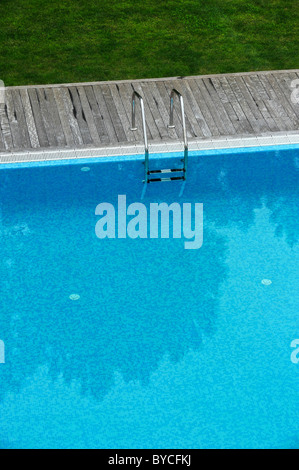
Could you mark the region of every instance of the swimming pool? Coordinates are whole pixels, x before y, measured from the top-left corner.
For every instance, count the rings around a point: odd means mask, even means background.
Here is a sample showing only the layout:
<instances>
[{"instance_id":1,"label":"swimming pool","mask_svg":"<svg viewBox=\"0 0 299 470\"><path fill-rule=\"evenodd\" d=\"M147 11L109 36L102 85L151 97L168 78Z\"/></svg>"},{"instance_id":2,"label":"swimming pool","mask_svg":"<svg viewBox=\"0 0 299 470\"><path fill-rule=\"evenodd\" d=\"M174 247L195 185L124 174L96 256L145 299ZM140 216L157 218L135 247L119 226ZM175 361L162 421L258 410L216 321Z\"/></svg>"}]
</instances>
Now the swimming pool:
<instances>
[{"instance_id":1,"label":"swimming pool","mask_svg":"<svg viewBox=\"0 0 299 470\"><path fill-rule=\"evenodd\" d=\"M5 343L5 364L0 364L0 448L295 448L299 442L298 374L299 365L291 361L291 342L298 337L298 189L299 145L196 152L191 153L187 181L183 192L181 182L149 184L144 194L142 156L120 157L58 162L0 165L1 300L0 338ZM126 195L127 203L142 202L146 207L154 202L203 203L203 243L200 249L184 249L182 239L134 238L99 239L95 233L97 205L105 201L116 206L118 195ZM162 167L161 162L176 164L178 155L153 155L151 164Z\"/></svg>"}]
</instances>

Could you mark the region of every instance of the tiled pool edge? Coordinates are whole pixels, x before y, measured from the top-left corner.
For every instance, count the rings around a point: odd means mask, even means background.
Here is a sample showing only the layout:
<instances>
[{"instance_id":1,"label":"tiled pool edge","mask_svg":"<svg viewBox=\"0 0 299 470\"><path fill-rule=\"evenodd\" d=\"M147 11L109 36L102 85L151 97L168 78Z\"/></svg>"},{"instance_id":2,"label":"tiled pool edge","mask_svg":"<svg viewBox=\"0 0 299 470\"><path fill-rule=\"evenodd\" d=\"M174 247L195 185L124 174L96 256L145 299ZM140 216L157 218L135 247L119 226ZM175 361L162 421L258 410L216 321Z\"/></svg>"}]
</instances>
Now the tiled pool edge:
<instances>
[{"instance_id":1,"label":"tiled pool edge","mask_svg":"<svg viewBox=\"0 0 299 470\"><path fill-rule=\"evenodd\" d=\"M0 154L0 164L6 167L12 164L25 163L58 162L64 161L67 163L74 160L84 162L85 159L97 159L105 157L109 158L114 157L128 158L144 155L144 144L132 144L128 145L111 146L95 148L82 148L66 149L14 152ZM245 137L227 138L216 138L196 140L191 140L189 144L190 157L195 152L222 150L244 149L260 147L267 147L299 144L299 132L297 133L290 133L267 135ZM183 143L178 141L176 142L165 141L160 143L153 143L149 144L149 148L150 154L154 157L161 154L171 154L178 153L183 151Z\"/></svg>"}]
</instances>

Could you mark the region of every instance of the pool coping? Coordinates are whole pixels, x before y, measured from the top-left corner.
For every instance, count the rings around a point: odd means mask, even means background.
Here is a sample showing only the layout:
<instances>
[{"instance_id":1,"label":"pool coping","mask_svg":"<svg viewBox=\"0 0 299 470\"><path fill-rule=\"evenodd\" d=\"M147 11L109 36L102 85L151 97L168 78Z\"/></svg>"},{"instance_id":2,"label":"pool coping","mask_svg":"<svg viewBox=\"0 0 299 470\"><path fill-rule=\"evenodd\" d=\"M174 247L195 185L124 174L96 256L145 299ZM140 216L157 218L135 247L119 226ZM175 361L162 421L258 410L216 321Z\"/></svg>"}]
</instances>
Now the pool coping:
<instances>
[{"instance_id":1,"label":"pool coping","mask_svg":"<svg viewBox=\"0 0 299 470\"><path fill-rule=\"evenodd\" d=\"M144 145L136 143L136 144L99 147L97 148L91 147L67 149L54 149L56 150L43 149L18 152L0 153L0 165L7 165L17 163L51 162L65 160L70 160L98 159L104 157L125 157L140 156L144 155ZM189 152L195 152L209 150L242 149L254 147L263 147L285 145L299 144L299 131L293 131L295 132L268 134L263 134L254 136L222 137L217 137L206 139L193 139L189 141ZM183 141L166 141L157 143L153 142L149 146L150 155L161 154L170 154L183 152Z\"/></svg>"}]
</instances>

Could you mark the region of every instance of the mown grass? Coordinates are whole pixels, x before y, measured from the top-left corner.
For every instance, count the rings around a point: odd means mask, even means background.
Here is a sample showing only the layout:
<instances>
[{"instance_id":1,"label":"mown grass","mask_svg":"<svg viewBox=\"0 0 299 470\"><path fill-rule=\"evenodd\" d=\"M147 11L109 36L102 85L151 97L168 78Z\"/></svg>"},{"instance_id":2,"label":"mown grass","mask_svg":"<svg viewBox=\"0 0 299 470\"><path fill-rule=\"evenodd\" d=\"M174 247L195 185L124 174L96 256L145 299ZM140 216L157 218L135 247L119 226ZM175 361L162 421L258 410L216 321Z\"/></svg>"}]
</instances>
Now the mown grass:
<instances>
[{"instance_id":1,"label":"mown grass","mask_svg":"<svg viewBox=\"0 0 299 470\"><path fill-rule=\"evenodd\" d=\"M0 77L8 85L55 83L126 79L261 70L298 68L299 59L298 41L299 37L299 17L297 0L102 0L0 0Z\"/></svg>"}]
</instances>

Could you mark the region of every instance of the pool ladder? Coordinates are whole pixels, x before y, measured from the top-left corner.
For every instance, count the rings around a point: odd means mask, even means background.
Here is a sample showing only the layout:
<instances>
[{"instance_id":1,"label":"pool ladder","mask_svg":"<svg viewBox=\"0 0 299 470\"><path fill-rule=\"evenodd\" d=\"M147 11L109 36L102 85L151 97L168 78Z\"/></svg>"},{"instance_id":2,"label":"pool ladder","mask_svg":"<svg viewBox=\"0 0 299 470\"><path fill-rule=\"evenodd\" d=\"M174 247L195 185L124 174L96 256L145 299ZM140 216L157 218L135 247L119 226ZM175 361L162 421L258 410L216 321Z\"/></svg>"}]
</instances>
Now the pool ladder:
<instances>
[{"instance_id":1,"label":"pool ladder","mask_svg":"<svg viewBox=\"0 0 299 470\"><path fill-rule=\"evenodd\" d=\"M149 152L147 134L145 114L144 103L142 96L137 91L133 91L132 98L132 124L131 131L137 131L135 115L135 100L136 96L140 100L142 119L145 153L145 159L144 163L145 167L145 178L143 182L147 184L153 182L161 182L182 180L185 181L187 174L188 152L188 146L186 129L184 107L183 97L176 89L172 89L170 96L170 118L168 128L174 128L175 126L173 121L174 101L174 96L177 95L180 102L183 131L184 147L184 155L182 160L183 168L149 170ZM157 177L152 178L151 175L162 175L160 174L173 175L177 176Z\"/></svg>"}]
</instances>

